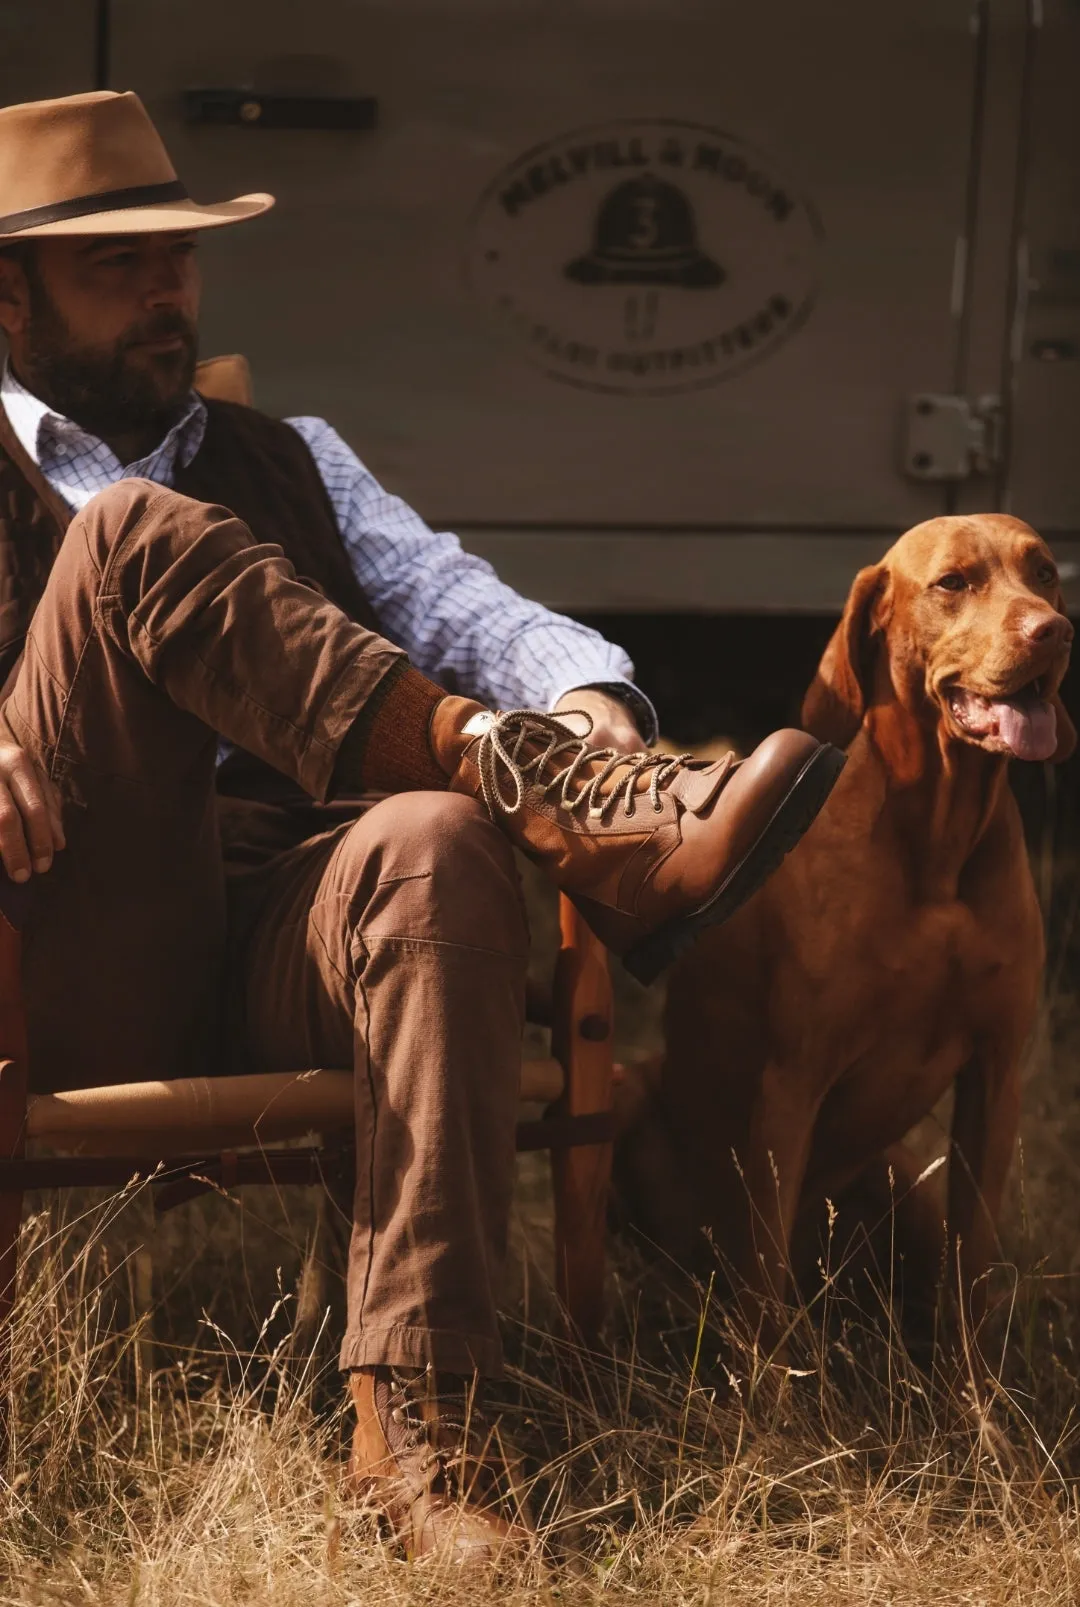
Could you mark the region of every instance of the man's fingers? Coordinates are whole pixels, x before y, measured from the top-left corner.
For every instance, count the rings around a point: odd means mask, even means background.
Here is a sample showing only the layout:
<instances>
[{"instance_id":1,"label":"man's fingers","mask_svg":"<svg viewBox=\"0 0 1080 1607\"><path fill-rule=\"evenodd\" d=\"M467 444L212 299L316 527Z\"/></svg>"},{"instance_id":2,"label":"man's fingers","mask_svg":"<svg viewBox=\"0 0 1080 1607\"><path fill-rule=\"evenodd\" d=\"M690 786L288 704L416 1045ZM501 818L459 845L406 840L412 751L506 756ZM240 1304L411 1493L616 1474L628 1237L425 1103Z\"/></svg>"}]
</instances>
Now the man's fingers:
<instances>
[{"instance_id":1,"label":"man's fingers","mask_svg":"<svg viewBox=\"0 0 1080 1607\"><path fill-rule=\"evenodd\" d=\"M31 857L24 832L22 815L6 783L0 782L0 859L7 874L16 882L26 882L31 874Z\"/></svg>"},{"instance_id":2,"label":"man's fingers","mask_svg":"<svg viewBox=\"0 0 1080 1607\"><path fill-rule=\"evenodd\" d=\"M32 871L43 873L51 867L55 850L64 847L61 801L55 787L24 750L13 744L0 744L0 858L8 875L19 882L27 880Z\"/></svg>"},{"instance_id":3,"label":"man's fingers","mask_svg":"<svg viewBox=\"0 0 1080 1607\"><path fill-rule=\"evenodd\" d=\"M631 722L627 721L613 728L609 745L616 747L621 751L630 752L641 751L644 745L641 733Z\"/></svg>"},{"instance_id":4,"label":"man's fingers","mask_svg":"<svg viewBox=\"0 0 1080 1607\"><path fill-rule=\"evenodd\" d=\"M620 752L632 753L641 751L644 745L641 733L628 721L607 721L597 720L589 739L590 745L601 747L611 747Z\"/></svg>"},{"instance_id":5,"label":"man's fingers","mask_svg":"<svg viewBox=\"0 0 1080 1607\"><path fill-rule=\"evenodd\" d=\"M48 870L51 866L55 846L54 821L47 790L48 783L26 755L22 755L11 767L7 779L9 793L20 814L24 830L24 845L28 847L33 870L40 873Z\"/></svg>"},{"instance_id":6,"label":"man's fingers","mask_svg":"<svg viewBox=\"0 0 1080 1607\"><path fill-rule=\"evenodd\" d=\"M593 724L587 739L592 748L610 747L619 752L631 753L641 751L644 745L642 735L623 701L594 688L584 687L564 694L555 706L554 712L579 735L583 734L580 728L584 723L573 719L570 712L579 710L587 714Z\"/></svg>"}]
</instances>

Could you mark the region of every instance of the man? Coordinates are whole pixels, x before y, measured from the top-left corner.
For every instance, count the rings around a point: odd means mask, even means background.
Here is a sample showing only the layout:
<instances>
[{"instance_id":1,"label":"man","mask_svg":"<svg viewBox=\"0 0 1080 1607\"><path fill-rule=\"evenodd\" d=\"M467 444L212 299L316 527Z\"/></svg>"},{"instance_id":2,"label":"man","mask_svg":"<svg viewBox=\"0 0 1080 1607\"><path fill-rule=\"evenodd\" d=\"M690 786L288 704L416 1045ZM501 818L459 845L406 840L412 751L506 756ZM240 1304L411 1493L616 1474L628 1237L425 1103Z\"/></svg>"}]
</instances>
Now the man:
<instances>
[{"instance_id":1,"label":"man","mask_svg":"<svg viewBox=\"0 0 1080 1607\"><path fill-rule=\"evenodd\" d=\"M137 97L98 93L0 109L0 321L11 352L0 396L0 671L8 678L0 718L0 856L10 879L32 882L24 966L33 1080L41 1088L185 1071L225 1046L255 1070L353 1063L356 1071L357 1184L342 1359L358 1414L352 1469L418 1553L449 1542L458 1555L486 1555L511 1532L492 1492L506 1472L483 1425L473 1380L498 1372L499 1343L492 1291L504 1248L511 1186L527 935L511 844L534 857L638 975L653 976L698 926L728 915L758 886L820 808L843 760L800 732L777 733L744 764L695 765L635 751L653 719L624 655L595 634L523 600L381 489L324 421L281 422L192 392L198 306L197 231L253 218L272 203L263 195L203 208L189 199ZM543 710L586 709L599 753ZM234 750L217 772L219 739Z\"/></svg>"}]
</instances>

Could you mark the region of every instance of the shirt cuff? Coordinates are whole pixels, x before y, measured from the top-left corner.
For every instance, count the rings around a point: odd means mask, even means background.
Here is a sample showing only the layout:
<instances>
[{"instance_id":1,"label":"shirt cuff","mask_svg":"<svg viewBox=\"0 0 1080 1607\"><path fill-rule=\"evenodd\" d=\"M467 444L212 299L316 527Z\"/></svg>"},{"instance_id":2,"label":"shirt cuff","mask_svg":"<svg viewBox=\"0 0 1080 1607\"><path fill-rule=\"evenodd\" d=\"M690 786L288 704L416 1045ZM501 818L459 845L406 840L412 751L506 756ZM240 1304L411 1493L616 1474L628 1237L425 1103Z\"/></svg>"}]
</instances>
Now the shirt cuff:
<instances>
[{"instance_id":1,"label":"shirt cuff","mask_svg":"<svg viewBox=\"0 0 1080 1607\"><path fill-rule=\"evenodd\" d=\"M581 690L595 690L619 699L627 705L647 745L652 746L659 737L659 724L655 709L649 698L631 681L621 678L616 680L597 682L575 683L561 689L552 697L549 707L552 711L560 700L571 692Z\"/></svg>"}]
</instances>

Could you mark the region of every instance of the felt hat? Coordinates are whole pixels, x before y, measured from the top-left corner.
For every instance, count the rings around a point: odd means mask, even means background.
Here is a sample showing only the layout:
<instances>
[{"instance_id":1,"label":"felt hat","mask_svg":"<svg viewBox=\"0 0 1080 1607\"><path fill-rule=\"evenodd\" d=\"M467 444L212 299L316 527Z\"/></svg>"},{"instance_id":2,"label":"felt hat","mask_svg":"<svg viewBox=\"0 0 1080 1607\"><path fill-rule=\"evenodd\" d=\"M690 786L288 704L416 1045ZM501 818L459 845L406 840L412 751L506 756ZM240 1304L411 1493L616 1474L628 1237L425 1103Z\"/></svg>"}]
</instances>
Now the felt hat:
<instances>
[{"instance_id":1,"label":"felt hat","mask_svg":"<svg viewBox=\"0 0 1080 1607\"><path fill-rule=\"evenodd\" d=\"M120 234L199 230L240 222L269 210L274 198L261 192L205 206L192 200L178 176L158 133L137 94L97 91L0 108L0 241L52 235Z\"/></svg>"}]
</instances>

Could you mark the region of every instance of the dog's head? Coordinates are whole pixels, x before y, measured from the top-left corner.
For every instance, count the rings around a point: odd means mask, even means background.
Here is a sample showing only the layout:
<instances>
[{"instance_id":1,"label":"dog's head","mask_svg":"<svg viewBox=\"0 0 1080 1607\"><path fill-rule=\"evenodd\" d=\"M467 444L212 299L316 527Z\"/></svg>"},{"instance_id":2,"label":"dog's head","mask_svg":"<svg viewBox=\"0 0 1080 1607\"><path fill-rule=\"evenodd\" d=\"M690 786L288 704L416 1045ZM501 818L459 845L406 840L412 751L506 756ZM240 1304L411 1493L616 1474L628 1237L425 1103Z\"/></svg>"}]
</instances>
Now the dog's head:
<instances>
[{"instance_id":1,"label":"dog's head","mask_svg":"<svg viewBox=\"0 0 1080 1607\"><path fill-rule=\"evenodd\" d=\"M816 736L847 747L873 705L893 698L920 721L933 720L943 740L1026 760L1064 760L1074 749L1077 735L1058 693L1068 662L1074 629L1065 616L1057 568L1049 548L1029 526L1009 516L993 514L934 518L904 534L879 564L859 572L843 614L803 705L803 722Z\"/></svg>"}]
</instances>

